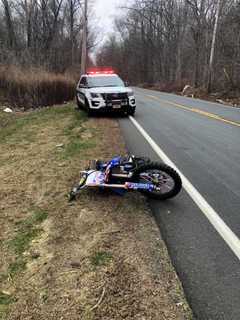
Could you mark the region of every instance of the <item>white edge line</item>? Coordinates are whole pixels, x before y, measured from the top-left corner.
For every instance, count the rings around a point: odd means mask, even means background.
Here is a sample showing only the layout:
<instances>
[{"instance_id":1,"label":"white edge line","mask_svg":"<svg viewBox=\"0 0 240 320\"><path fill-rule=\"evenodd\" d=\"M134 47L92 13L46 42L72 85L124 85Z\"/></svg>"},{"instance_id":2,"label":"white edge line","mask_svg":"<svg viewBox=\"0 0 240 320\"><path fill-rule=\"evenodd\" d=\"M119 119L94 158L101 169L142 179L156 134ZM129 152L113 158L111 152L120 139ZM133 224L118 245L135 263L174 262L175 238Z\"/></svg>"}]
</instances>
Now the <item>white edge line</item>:
<instances>
[{"instance_id":1,"label":"white edge line","mask_svg":"<svg viewBox=\"0 0 240 320\"><path fill-rule=\"evenodd\" d=\"M169 158L160 148L155 142L142 127L134 118L130 116L129 118L134 125L142 135L147 141L155 152L161 158L163 162L172 167L180 174L182 181L183 187L195 203L200 209L204 214L216 230L221 236L238 258L240 261L240 241L239 239L226 224L212 207L208 203L192 184Z\"/></svg>"}]
</instances>

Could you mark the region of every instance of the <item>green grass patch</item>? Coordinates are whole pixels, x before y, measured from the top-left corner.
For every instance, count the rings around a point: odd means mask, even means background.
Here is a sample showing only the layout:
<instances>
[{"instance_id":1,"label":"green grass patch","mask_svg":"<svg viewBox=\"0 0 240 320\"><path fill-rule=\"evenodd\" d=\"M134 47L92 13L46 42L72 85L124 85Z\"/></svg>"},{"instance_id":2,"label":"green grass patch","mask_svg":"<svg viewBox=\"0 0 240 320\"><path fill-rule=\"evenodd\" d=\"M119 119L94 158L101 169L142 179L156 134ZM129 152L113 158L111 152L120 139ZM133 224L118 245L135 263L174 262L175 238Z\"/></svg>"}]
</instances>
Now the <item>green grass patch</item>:
<instances>
[{"instance_id":1,"label":"green grass patch","mask_svg":"<svg viewBox=\"0 0 240 320\"><path fill-rule=\"evenodd\" d=\"M69 125L64 129L64 135L71 135L73 134L72 130L76 128L81 128L82 123L88 120L87 116L85 112L74 109L72 109L71 117L71 121Z\"/></svg>"},{"instance_id":2,"label":"green grass patch","mask_svg":"<svg viewBox=\"0 0 240 320\"><path fill-rule=\"evenodd\" d=\"M7 305L11 304L14 300L12 296L4 293L0 291L0 305Z\"/></svg>"},{"instance_id":3,"label":"green grass patch","mask_svg":"<svg viewBox=\"0 0 240 320\"><path fill-rule=\"evenodd\" d=\"M47 219L48 213L37 206L36 208L32 208L32 214L25 219L16 223L17 229L15 237L8 241L8 247L13 250L16 256L15 261L9 265L8 269L8 273L12 278L18 273L24 270L26 265L26 261L23 257L23 253L28 250L31 244L32 240L39 236L42 230L39 226L43 221Z\"/></svg>"},{"instance_id":4,"label":"green grass patch","mask_svg":"<svg viewBox=\"0 0 240 320\"><path fill-rule=\"evenodd\" d=\"M48 213L40 208L37 207L32 209L32 215L27 218L17 223L18 227L17 233L16 234L14 238L8 242L9 247L14 250L15 254L20 255L29 248L31 241L39 235L41 231L41 229L37 227L36 226L42 223L48 217Z\"/></svg>"},{"instance_id":5,"label":"green grass patch","mask_svg":"<svg viewBox=\"0 0 240 320\"><path fill-rule=\"evenodd\" d=\"M88 141L81 141L80 138L73 138L66 146L63 151L60 155L60 158L66 160L70 158L74 157L81 154L81 151L87 150L95 147L96 145L95 141L94 140ZM84 158L82 154L80 158Z\"/></svg>"},{"instance_id":6,"label":"green grass patch","mask_svg":"<svg viewBox=\"0 0 240 320\"><path fill-rule=\"evenodd\" d=\"M11 303L15 302L15 299L10 295L4 293L0 291L0 319L4 319L7 313L8 308Z\"/></svg>"},{"instance_id":7,"label":"green grass patch","mask_svg":"<svg viewBox=\"0 0 240 320\"><path fill-rule=\"evenodd\" d=\"M12 142L16 140L17 141L22 141L23 139L27 139L27 141L32 140L32 134L34 134L27 129L27 125L31 123L31 119L32 117L27 115L27 116L20 117L16 117L16 115L8 125L4 127L4 129L0 130L0 143Z\"/></svg>"},{"instance_id":8,"label":"green grass patch","mask_svg":"<svg viewBox=\"0 0 240 320\"><path fill-rule=\"evenodd\" d=\"M38 132L38 129L47 126L51 121L56 122L67 117L73 117L74 121L84 121L86 118L83 113L78 112L73 108L73 104L68 104L64 106L57 106L49 108L44 108L39 111L34 112L19 116L13 113L8 115L0 111L0 127L4 128L0 130L0 144L9 142L14 143L21 141L33 142ZM33 129L32 126L36 126L37 127Z\"/></svg>"},{"instance_id":9,"label":"green grass patch","mask_svg":"<svg viewBox=\"0 0 240 320\"><path fill-rule=\"evenodd\" d=\"M91 138L86 140L81 137L81 135L86 130L85 128L81 126L83 122L87 120L87 114L81 111L75 110L73 112L73 117L71 123L64 129L63 134L66 137L68 137L68 142L60 154L59 153L60 158L65 160L76 156L81 154L81 151L87 150L95 147L96 143L94 138ZM77 133L76 131L77 128Z\"/></svg>"},{"instance_id":10,"label":"green grass patch","mask_svg":"<svg viewBox=\"0 0 240 320\"><path fill-rule=\"evenodd\" d=\"M88 119L86 113L75 109L73 104L68 104L64 106L57 106L49 108L44 108L38 111L19 116L15 114L5 114L4 112L0 112L0 124L2 124L2 128L0 131L0 144L4 143L15 148L17 145L23 147L37 141L37 136L40 130L47 126L52 126L61 128L63 119L69 118L70 125L63 129L61 136L68 138L68 141L62 150L56 150L57 157L65 160L80 154L84 150L90 149L96 146L96 144L93 138L87 139L82 139L81 135L86 129L81 124ZM5 160L0 165L0 166L5 164Z\"/></svg>"},{"instance_id":11,"label":"green grass patch","mask_svg":"<svg viewBox=\"0 0 240 320\"><path fill-rule=\"evenodd\" d=\"M48 217L48 212L44 210L43 210L40 208L35 208L32 216L31 222L34 224L34 223L39 224L46 220Z\"/></svg>"},{"instance_id":12,"label":"green grass patch","mask_svg":"<svg viewBox=\"0 0 240 320\"><path fill-rule=\"evenodd\" d=\"M111 253L109 253L104 251L100 251L98 252L97 252L92 256L90 260L91 260L92 265L96 267L100 266L104 266L108 264L112 259L112 257Z\"/></svg>"},{"instance_id":13,"label":"green grass patch","mask_svg":"<svg viewBox=\"0 0 240 320\"><path fill-rule=\"evenodd\" d=\"M35 226L36 224L40 224L47 219L48 215L48 212L38 207L36 207L31 209L32 213L33 214L24 220L17 222L17 225L21 226L21 228L25 228L29 227L31 228Z\"/></svg>"},{"instance_id":14,"label":"green grass patch","mask_svg":"<svg viewBox=\"0 0 240 320\"><path fill-rule=\"evenodd\" d=\"M3 128L4 128L9 125L15 121L15 117L14 113L8 113L1 111L0 112L0 129Z\"/></svg>"},{"instance_id":15,"label":"green grass patch","mask_svg":"<svg viewBox=\"0 0 240 320\"><path fill-rule=\"evenodd\" d=\"M30 230L19 230L16 235L13 239L9 241L9 247L13 249L15 253L15 254L20 255L28 249L30 245L31 241L39 235L41 231L41 229L33 228L28 229Z\"/></svg>"},{"instance_id":16,"label":"green grass patch","mask_svg":"<svg viewBox=\"0 0 240 320\"><path fill-rule=\"evenodd\" d=\"M12 278L19 273L25 270L26 266L26 262L21 256L19 257L13 262L9 264L8 271L8 275Z\"/></svg>"}]
</instances>

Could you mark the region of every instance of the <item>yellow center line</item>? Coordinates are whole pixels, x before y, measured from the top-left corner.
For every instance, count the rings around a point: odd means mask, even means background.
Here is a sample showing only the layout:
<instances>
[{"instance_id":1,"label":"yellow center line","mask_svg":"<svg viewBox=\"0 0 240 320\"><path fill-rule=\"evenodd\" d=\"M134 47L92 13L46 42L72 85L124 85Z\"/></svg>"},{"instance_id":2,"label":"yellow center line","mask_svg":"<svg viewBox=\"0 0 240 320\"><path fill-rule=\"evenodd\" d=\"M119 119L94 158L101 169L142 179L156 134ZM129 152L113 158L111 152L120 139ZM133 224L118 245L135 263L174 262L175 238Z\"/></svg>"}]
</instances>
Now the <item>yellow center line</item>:
<instances>
[{"instance_id":1,"label":"yellow center line","mask_svg":"<svg viewBox=\"0 0 240 320\"><path fill-rule=\"evenodd\" d=\"M152 95L146 95L147 97L163 102L174 106L182 109L200 114L209 118L211 118L225 123L230 124L235 126L240 127L240 123L223 118L222 117L215 114L204 111L200 109L195 108L187 107L183 105L165 100Z\"/></svg>"}]
</instances>

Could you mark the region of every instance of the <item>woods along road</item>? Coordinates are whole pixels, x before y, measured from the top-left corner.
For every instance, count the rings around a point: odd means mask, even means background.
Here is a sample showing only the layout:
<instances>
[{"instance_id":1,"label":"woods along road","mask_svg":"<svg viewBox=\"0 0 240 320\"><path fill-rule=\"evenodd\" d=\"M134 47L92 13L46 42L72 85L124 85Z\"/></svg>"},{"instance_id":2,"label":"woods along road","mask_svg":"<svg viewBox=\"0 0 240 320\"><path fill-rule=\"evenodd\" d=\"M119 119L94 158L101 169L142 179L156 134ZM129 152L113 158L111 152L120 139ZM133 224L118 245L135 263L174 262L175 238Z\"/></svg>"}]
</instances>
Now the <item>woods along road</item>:
<instances>
[{"instance_id":1,"label":"woods along road","mask_svg":"<svg viewBox=\"0 0 240 320\"><path fill-rule=\"evenodd\" d=\"M199 100L148 90L136 88L137 108L135 118L121 119L120 124L124 134L129 152L138 155L150 156L153 160L159 161L161 157L164 162L175 165L182 174L184 189L178 197L167 202L151 201L150 204L168 248L172 261L182 282L188 300L197 319L204 320L240 320L240 314L240 206L240 109Z\"/></svg>"}]
</instances>

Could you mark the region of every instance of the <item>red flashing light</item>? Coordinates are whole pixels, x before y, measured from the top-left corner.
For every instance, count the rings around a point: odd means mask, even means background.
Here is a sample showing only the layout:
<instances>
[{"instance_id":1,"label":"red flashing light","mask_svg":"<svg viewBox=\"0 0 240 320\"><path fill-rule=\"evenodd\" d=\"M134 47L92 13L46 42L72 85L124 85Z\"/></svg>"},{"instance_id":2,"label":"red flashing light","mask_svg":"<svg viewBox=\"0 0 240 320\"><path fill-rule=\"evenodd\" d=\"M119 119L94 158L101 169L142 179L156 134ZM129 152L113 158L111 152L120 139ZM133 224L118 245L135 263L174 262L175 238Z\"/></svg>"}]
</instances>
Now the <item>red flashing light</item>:
<instances>
[{"instance_id":1,"label":"red flashing light","mask_svg":"<svg viewBox=\"0 0 240 320\"><path fill-rule=\"evenodd\" d=\"M95 67L87 69L87 72L85 72L89 75L102 74L113 74L115 73L113 69L109 67Z\"/></svg>"}]
</instances>

